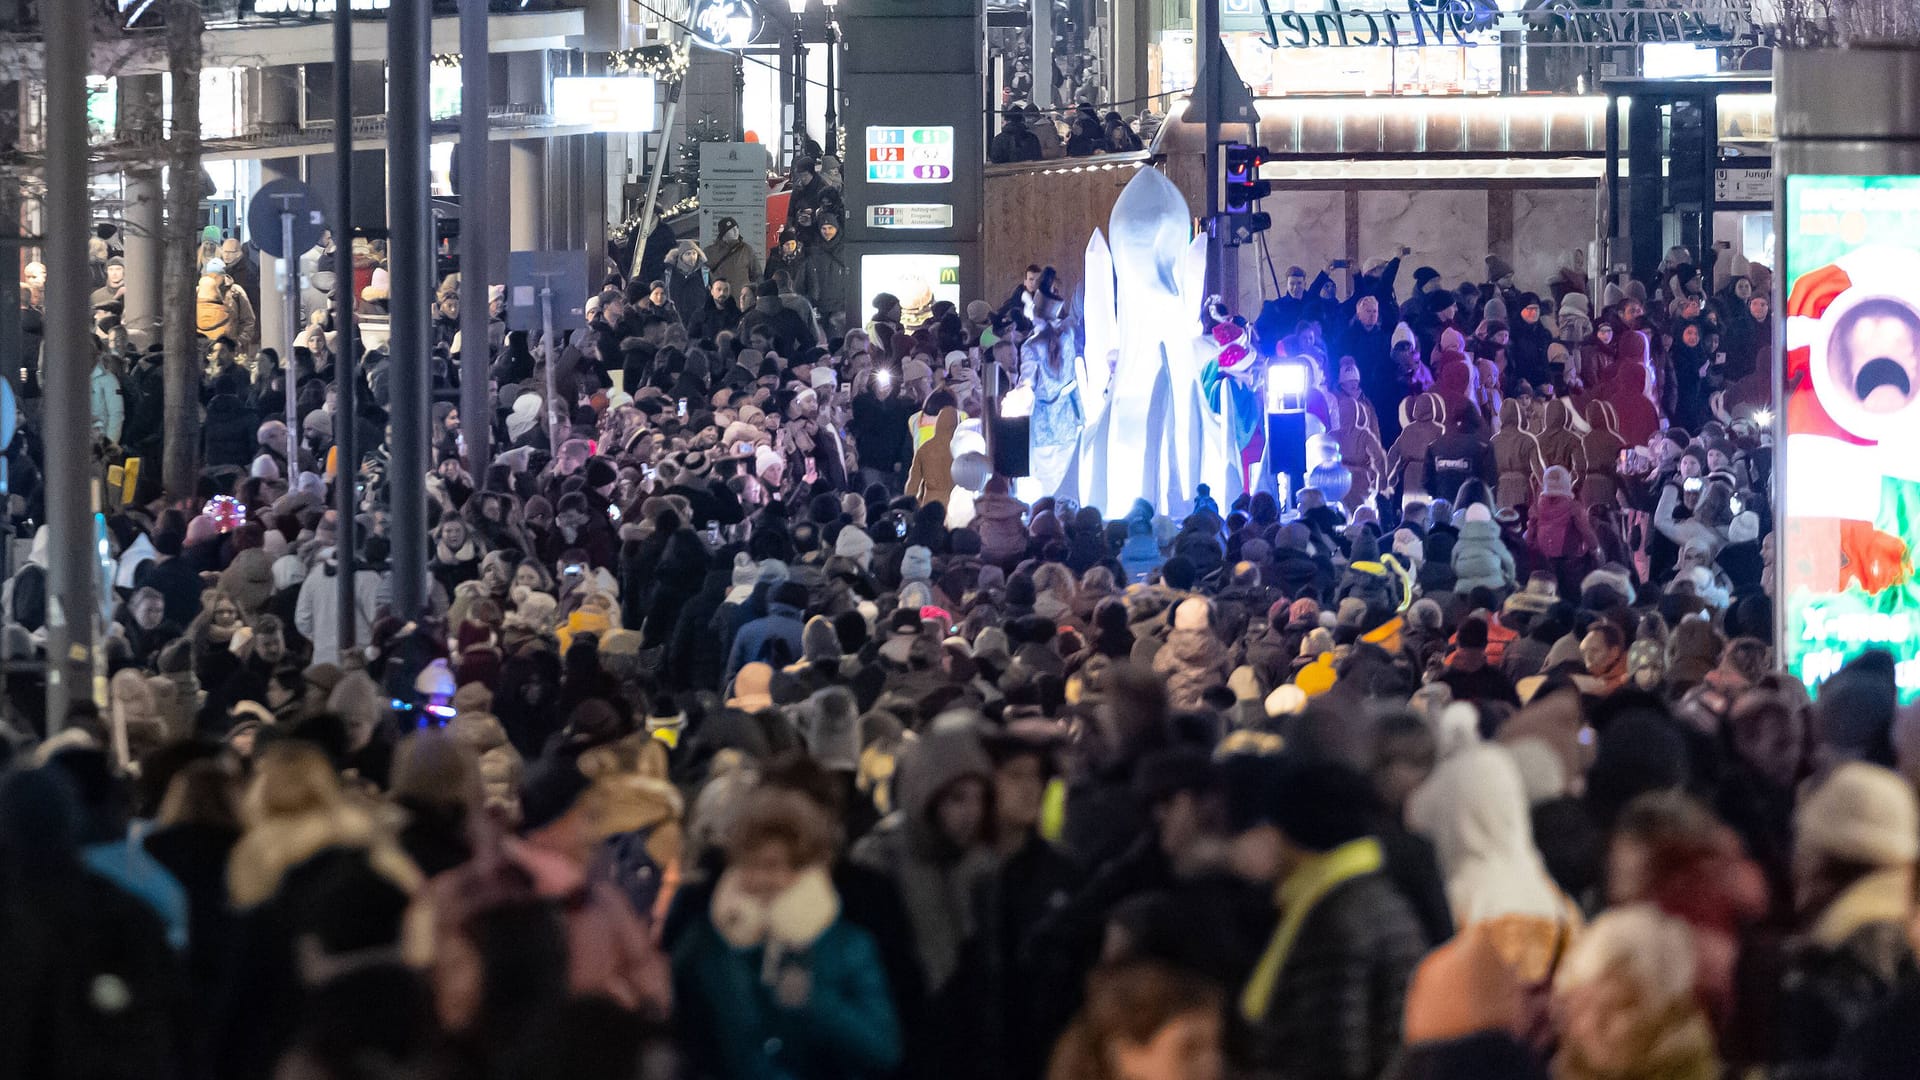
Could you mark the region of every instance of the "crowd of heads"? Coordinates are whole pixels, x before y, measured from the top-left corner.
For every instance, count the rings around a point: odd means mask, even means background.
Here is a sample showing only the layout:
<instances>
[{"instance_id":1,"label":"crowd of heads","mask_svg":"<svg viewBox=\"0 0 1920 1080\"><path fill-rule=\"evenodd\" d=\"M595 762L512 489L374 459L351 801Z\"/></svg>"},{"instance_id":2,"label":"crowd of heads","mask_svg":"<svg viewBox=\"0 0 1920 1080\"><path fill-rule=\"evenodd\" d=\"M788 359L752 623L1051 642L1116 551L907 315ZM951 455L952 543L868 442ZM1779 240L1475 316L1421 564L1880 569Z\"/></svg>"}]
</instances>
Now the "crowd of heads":
<instances>
[{"instance_id":1,"label":"crowd of heads","mask_svg":"<svg viewBox=\"0 0 1920 1080\"><path fill-rule=\"evenodd\" d=\"M428 594L417 612L394 600L392 358L374 336L343 337L321 313L294 354L292 432L278 360L209 324L199 490L170 501L139 482L106 519L113 613L103 647L106 704L43 715L50 537L43 528L4 591L8 770L0 779L1 994L22 1026L0 1049L7 1075L698 1077L1002 1076L1113 1080L1274 1076L1709 1077L1756 1067L1786 1075L1913 1076L1915 757L1890 655L1866 653L1810 693L1773 665L1768 427L1752 379L1769 371L1763 267L1743 268L1709 298L1681 252L1659 282L1610 284L1597 311L1577 273L1525 294L1497 258L1484 285L1446 290L1423 268L1403 297L1395 259L1365 267L1348 293L1295 272L1253 326L1274 361L1311 363L1316 457L1296 498L1195 496L1188 516L1031 498L963 441L999 387L1023 382L1040 269L1001 308L881 294L863 327L744 259L753 305L728 309L723 247L669 246L662 276L611 281L552 354L491 314L487 416L461 415L457 292L439 296L427 452ZM120 427L99 426L101 468L158 450L161 357L101 334L103 389L121 395ZM20 517L38 520L32 436L8 455ZM818 250L833 247L838 223L824 194L791 228ZM354 394L359 461L334 446L337 374ZM244 286L223 259L208 298L231 317ZM468 471L475 424L492 431L489 467ZM346 482L361 496L351 521L331 509Z\"/></svg>"}]
</instances>

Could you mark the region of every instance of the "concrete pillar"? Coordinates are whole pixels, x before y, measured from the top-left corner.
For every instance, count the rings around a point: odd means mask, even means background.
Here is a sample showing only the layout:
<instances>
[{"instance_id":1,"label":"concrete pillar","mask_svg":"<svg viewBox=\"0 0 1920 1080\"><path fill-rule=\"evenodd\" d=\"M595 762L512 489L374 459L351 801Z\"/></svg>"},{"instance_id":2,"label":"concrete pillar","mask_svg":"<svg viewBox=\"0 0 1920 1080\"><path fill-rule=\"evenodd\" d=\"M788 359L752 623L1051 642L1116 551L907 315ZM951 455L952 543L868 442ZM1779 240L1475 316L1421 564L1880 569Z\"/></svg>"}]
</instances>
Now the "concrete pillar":
<instances>
[{"instance_id":1,"label":"concrete pillar","mask_svg":"<svg viewBox=\"0 0 1920 1080\"><path fill-rule=\"evenodd\" d=\"M509 145L509 176L510 206L509 227L510 249L514 251L539 250L552 241L553 233L550 227L552 208L547 205L548 139L531 138L514 140ZM544 52L511 53L507 58L506 99L509 103L544 110L547 94L547 58Z\"/></svg>"},{"instance_id":2,"label":"concrete pillar","mask_svg":"<svg viewBox=\"0 0 1920 1080\"><path fill-rule=\"evenodd\" d=\"M164 195L158 166L161 156L157 151L131 165L126 175L122 238L126 280L124 322L131 334L143 336L144 343L158 342L163 304L162 213ZM120 83L120 129L130 137L136 132L158 140L162 75L142 75L123 78Z\"/></svg>"},{"instance_id":3,"label":"concrete pillar","mask_svg":"<svg viewBox=\"0 0 1920 1080\"><path fill-rule=\"evenodd\" d=\"M546 139L519 139L509 143L509 188L510 192L509 243L511 251L540 250L546 237L545 153Z\"/></svg>"},{"instance_id":4,"label":"concrete pillar","mask_svg":"<svg viewBox=\"0 0 1920 1080\"><path fill-rule=\"evenodd\" d=\"M248 98L260 129L270 131L300 124L301 70L296 64L255 69L249 76ZM260 296L258 306L262 345L284 352L286 340L300 328L296 312L294 326L289 329L283 300L280 261L258 249L261 237L249 236L248 240L254 244L259 265ZM261 184L280 179L302 180L302 159L297 156L265 159L261 163ZM291 254L297 272L298 252Z\"/></svg>"}]
</instances>

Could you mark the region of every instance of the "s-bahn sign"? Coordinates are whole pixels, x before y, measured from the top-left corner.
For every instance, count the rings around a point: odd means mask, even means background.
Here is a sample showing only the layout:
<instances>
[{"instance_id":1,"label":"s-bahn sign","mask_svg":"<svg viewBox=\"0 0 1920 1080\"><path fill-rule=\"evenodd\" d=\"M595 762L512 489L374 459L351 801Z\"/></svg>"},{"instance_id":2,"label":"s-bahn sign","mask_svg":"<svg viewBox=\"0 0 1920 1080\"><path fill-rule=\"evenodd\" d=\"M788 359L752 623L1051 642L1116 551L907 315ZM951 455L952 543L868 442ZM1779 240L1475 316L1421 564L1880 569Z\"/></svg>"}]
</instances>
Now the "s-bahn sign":
<instances>
[{"instance_id":1,"label":"s-bahn sign","mask_svg":"<svg viewBox=\"0 0 1920 1080\"><path fill-rule=\"evenodd\" d=\"M1320 3L1280 0L1222 0L1222 30L1261 33L1269 48L1381 47L1497 44L1499 31L1520 31L1527 46L1593 47L1667 43L1733 46L1753 41L1750 0L1672 0L1659 6L1633 6L1632 0L1613 0L1596 6L1568 0L1552 0L1525 11L1506 11L1490 0L1326 0Z\"/></svg>"}]
</instances>

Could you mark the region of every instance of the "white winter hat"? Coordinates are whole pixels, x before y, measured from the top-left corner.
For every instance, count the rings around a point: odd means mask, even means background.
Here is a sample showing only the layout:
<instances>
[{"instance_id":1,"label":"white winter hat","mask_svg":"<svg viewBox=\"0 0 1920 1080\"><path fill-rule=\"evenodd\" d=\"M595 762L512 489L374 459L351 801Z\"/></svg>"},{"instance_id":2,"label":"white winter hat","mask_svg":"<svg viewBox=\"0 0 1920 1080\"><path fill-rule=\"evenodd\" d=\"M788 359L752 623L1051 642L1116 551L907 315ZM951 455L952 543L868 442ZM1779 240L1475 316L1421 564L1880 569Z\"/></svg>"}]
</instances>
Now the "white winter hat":
<instances>
[{"instance_id":1,"label":"white winter hat","mask_svg":"<svg viewBox=\"0 0 1920 1080\"><path fill-rule=\"evenodd\" d=\"M1886 867L1911 864L1920 854L1920 805L1916 805L1915 792L1901 776L1885 768L1860 762L1842 764L1802 804L1794 818L1798 849L1850 862Z\"/></svg>"}]
</instances>

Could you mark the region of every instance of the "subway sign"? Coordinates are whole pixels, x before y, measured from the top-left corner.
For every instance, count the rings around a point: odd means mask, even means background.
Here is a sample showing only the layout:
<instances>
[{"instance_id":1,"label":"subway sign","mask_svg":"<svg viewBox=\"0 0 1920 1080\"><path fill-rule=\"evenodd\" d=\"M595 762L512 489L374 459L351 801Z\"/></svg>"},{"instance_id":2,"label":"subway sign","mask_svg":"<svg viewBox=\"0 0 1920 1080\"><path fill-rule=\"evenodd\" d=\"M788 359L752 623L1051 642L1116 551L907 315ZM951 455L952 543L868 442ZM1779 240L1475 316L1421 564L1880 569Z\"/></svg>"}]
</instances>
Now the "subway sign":
<instances>
[{"instance_id":1,"label":"subway sign","mask_svg":"<svg viewBox=\"0 0 1920 1080\"><path fill-rule=\"evenodd\" d=\"M869 126L866 130L866 179L871 184L942 184L952 182L954 170L954 130L951 126L923 127Z\"/></svg>"}]
</instances>

